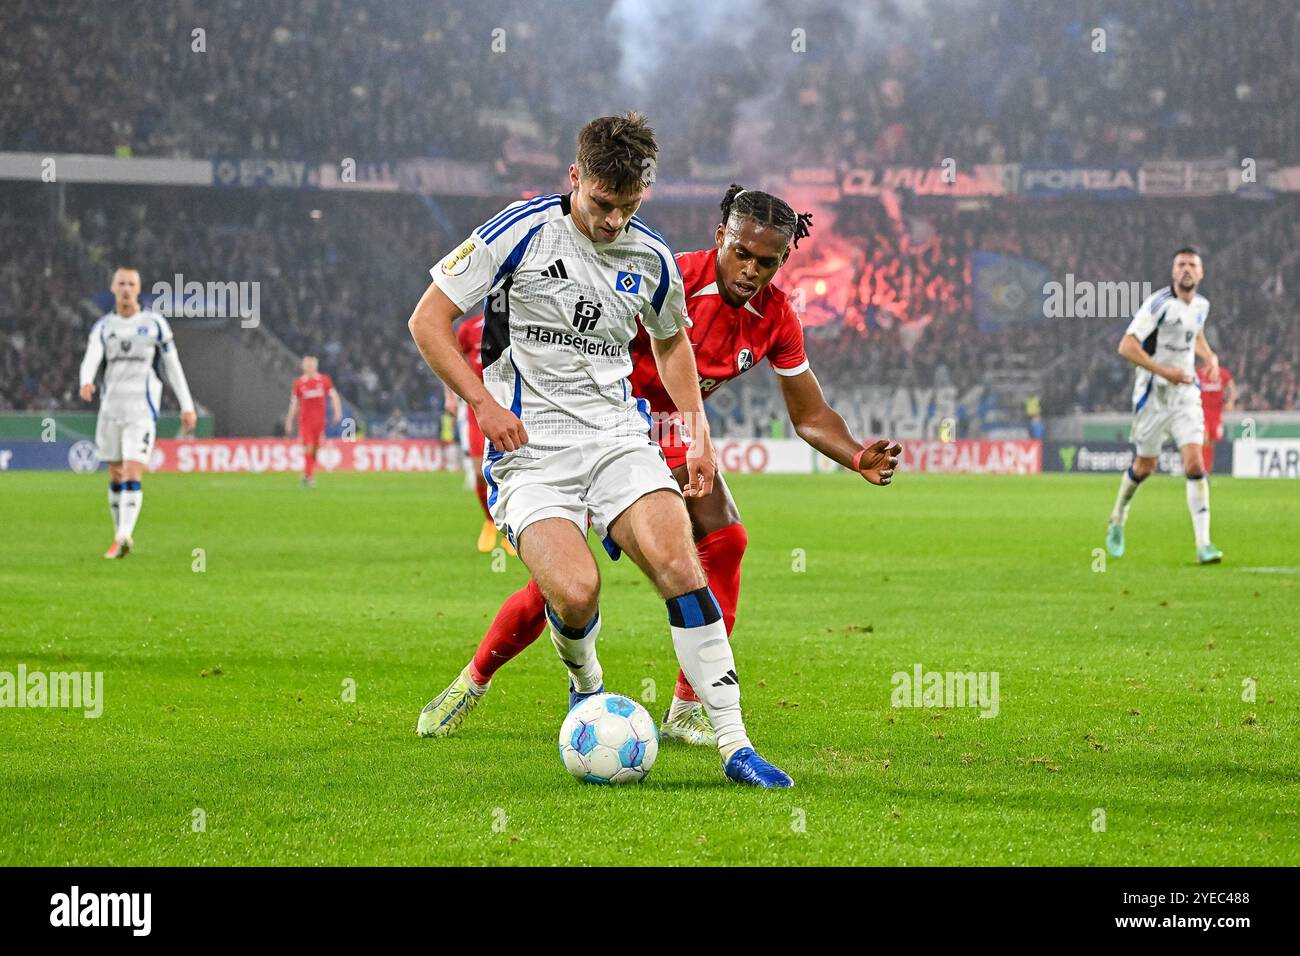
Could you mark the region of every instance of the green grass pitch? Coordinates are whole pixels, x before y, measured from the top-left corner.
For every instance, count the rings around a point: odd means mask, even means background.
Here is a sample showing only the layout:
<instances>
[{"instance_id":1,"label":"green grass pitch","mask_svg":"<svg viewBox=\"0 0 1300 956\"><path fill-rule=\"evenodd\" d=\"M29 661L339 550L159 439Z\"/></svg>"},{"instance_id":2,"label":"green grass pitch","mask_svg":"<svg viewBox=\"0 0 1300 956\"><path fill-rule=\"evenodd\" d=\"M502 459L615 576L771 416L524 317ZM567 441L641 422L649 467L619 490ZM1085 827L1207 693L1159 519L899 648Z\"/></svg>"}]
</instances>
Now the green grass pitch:
<instances>
[{"instance_id":1,"label":"green grass pitch","mask_svg":"<svg viewBox=\"0 0 1300 956\"><path fill-rule=\"evenodd\" d=\"M309 492L292 476L150 476L134 555L117 563L99 558L110 539L103 476L12 474L0 478L0 671L103 671L105 704L99 720L60 709L0 709L0 865L511 864L1270 865L1299 863L1300 497L1291 483L1213 480L1214 540L1227 554L1223 566L1196 566L1181 480L1155 477L1140 490L1128 526L1128 555L1100 569L1096 557L1118 481L1111 476L951 477L904 474L881 490L847 476L735 476L730 482L750 531L736 648L750 733L762 751L794 775L795 791L763 793L726 784L715 752L665 744L644 786L600 789L569 778L555 750L566 701L564 671L545 638L504 670L456 739L424 742L413 734L418 709L463 666L502 598L526 580L517 559L500 571L473 550L478 508L457 475L327 475ZM604 624L600 646L609 688L641 700L660 717L676 674L664 607L631 564L601 556ZM919 665L934 671L997 671L1001 698L995 719L970 708L891 708L892 675Z\"/></svg>"}]
</instances>

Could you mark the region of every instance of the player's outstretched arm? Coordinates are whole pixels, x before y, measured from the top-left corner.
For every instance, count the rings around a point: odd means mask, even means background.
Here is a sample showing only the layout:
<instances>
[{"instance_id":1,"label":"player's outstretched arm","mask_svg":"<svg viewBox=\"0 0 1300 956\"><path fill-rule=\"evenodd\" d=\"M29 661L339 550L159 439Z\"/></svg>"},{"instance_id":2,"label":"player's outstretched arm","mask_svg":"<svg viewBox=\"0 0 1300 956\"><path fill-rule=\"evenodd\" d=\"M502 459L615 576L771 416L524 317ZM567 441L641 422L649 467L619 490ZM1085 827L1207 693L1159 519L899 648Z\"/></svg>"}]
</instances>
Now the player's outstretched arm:
<instances>
[{"instance_id":1,"label":"player's outstretched arm","mask_svg":"<svg viewBox=\"0 0 1300 956\"><path fill-rule=\"evenodd\" d=\"M825 456L848 468L856 471L873 484L884 486L890 483L898 463L901 445L887 439L881 439L865 447L854 438L842 416L829 406L814 373L809 369L797 375L778 377L788 413L799 437Z\"/></svg>"},{"instance_id":2,"label":"player's outstretched arm","mask_svg":"<svg viewBox=\"0 0 1300 956\"><path fill-rule=\"evenodd\" d=\"M408 322L408 327L424 359L432 371L473 409L483 434L496 448L506 451L515 451L529 440L520 418L494 400L464 357L451 326L462 312L436 283L430 283Z\"/></svg>"},{"instance_id":3,"label":"player's outstretched arm","mask_svg":"<svg viewBox=\"0 0 1300 956\"><path fill-rule=\"evenodd\" d=\"M675 335L662 339L651 336L651 346L661 381L681 416L692 442L687 455L688 482L682 493L687 497L706 497L711 492L716 470L716 457L703 405L694 353L685 329L679 329Z\"/></svg>"},{"instance_id":4,"label":"player's outstretched arm","mask_svg":"<svg viewBox=\"0 0 1300 956\"><path fill-rule=\"evenodd\" d=\"M1153 373L1175 384L1189 384L1194 381L1194 374L1157 363L1143 348L1137 336L1132 333L1126 333L1120 342L1118 354L1132 363Z\"/></svg>"}]
</instances>

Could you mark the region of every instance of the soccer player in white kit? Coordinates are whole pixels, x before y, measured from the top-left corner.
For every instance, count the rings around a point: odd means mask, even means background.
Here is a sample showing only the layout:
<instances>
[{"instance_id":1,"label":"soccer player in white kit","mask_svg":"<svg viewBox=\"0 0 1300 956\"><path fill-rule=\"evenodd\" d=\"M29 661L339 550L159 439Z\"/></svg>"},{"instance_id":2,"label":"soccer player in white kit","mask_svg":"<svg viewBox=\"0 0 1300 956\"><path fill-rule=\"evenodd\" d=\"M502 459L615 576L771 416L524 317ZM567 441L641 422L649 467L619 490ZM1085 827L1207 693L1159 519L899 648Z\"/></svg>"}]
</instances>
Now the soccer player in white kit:
<instances>
[{"instance_id":1,"label":"soccer player in white kit","mask_svg":"<svg viewBox=\"0 0 1300 956\"><path fill-rule=\"evenodd\" d=\"M1204 275L1201 256L1190 246L1175 253L1172 270L1172 284L1151 295L1139 308L1121 341L1118 353L1137 366L1133 393L1134 415L1132 434L1135 451L1134 463L1121 478L1121 487L1110 518L1106 542L1108 553L1117 559L1125 553L1124 527L1131 501L1139 485L1156 469L1158 454L1167 436L1179 447L1186 481L1187 504L1193 527L1198 562L1208 564L1221 562L1223 554L1210 542L1210 512L1208 482L1203 463L1204 420L1195 368L1197 355L1206 363L1206 375L1212 382L1218 379L1219 361L1203 333L1211 304L1196 291Z\"/></svg>"},{"instance_id":2,"label":"soccer player in white kit","mask_svg":"<svg viewBox=\"0 0 1300 956\"><path fill-rule=\"evenodd\" d=\"M80 398L91 402L96 388L95 379L102 364L106 367L96 430L98 459L109 462L110 478L109 505L114 527L114 541L103 557L110 559L126 557L133 546L133 533L142 505L141 478L148 465L156 436L156 421L162 393L161 365L180 405L183 430L192 431L197 420L193 402L168 322L163 316L140 308L141 275L135 268L122 267L115 271L111 287L116 301L114 310L93 324L80 370Z\"/></svg>"},{"instance_id":3,"label":"soccer player in white kit","mask_svg":"<svg viewBox=\"0 0 1300 956\"><path fill-rule=\"evenodd\" d=\"M613 558L625 552L655 585L666 602L675 654L713 721L727 779L760 787L792 787L790 777L755 753L744 728L735 665L718 604L700 565L682 495L708 495L716 469L687 323L683 284L670 247L635 215L658 158L655 136L639 113L595 119L581 130L569 176L572 191L514 203L481 226L431 270L433 279L408 323L413 337L432 370L473 409L487 441L484 470L493 520L515 547L545 596L552 640L570 674L570 707L604 688L595 642L600 629L598 568L587 545L587 518ZM630 350L638 318L649 334L661 379L693 434L685 492L679 489L651 432L648 405L629 392ZM481 381L466 360L452 331L453 321L486 296ZM469 688L467 707L487 688Z\"/></svg>"}]
</instances>

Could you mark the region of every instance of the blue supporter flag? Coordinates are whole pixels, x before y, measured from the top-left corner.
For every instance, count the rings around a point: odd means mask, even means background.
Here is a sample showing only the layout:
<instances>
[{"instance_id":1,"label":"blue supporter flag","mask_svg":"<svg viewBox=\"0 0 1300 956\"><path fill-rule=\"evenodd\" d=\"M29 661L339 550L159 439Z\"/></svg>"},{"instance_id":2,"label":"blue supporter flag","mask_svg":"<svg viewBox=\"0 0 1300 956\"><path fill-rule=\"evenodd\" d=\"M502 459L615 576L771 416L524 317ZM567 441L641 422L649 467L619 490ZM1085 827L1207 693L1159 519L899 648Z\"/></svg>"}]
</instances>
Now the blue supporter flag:
<instances>
[{"instance_id":1,"label":"blue supporter flag","mask_svg":"<svg viewBox=\"0 0 1300 956\"><path fill-rule=\"evenodd\" d=\"M973 270L974 310L978 328L982 332L996 332L1014 324L1042 320L1044 316L1045 285L1050 281L1051 273L1047 266L1034 260L989 252L975 252Z\"/></svg>"}]
</instances>

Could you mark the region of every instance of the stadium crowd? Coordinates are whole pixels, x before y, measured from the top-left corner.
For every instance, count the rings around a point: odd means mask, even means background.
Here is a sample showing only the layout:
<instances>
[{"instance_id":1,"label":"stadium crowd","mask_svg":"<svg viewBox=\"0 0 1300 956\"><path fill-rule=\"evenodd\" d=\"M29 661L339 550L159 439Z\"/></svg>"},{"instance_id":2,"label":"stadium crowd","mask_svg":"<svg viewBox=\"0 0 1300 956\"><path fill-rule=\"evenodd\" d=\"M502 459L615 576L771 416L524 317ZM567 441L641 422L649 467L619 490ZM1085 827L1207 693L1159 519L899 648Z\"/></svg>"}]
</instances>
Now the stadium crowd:
<instances>
[{"instance_id":1,"label":"stadium crowd","mask_svg":"<svg viewBox=\"0 0 1300 956\"><path fill-rule=\"evenodd\" d=\"M415 156L483 157L499 150L504 136L514 134L553 147L556 131L576 129L561 105L588 99L609 85L608 60L582 58L578 47L551 43L552 32L582 32L585 40L596 41L608 2L584 0L553 6L541 19L527 0L480 4L389 3L384 0L238 0L208 5L189 0L161 5L143 0L123 0L111 6L67 0L7 0L0 40L0 82L11 92L0 105L0 141L8 149L200 157L241 156L370 161ZM482 54L462 38L482 37ZM139 49L165 51L160 55L132 56Z\"/></svg>"},{"instance_id":2,"label":"stadium crowd","mask_svg":"<svg viewBox=\"0 0 1300 956\"><path fill-rule=\"evenodd\" d=\"M1024 0L981 0L964 4L925 4L923 10L895 4L825 5L814 29L832 43L810 51L810 65L786 75L776 116L788 117L797 164L935 163L956 156L961 163L1042 162L1062 164L1121 163L1157 158L1192 159L1225 155L1293 157L1300 153L1300 114L1290 107L1300 86L1300 7L1263 0L1191 0L1134 4L1120 0L1082 0L1068 6ZM852 55L874 40L877 56Z\"/></svg>"},{"instance_id":3,"label":"stadium crowd","mask_svg":"<svg viewBox=\"0 0 1300 956\"><path fill-rule=\"evenodd\" d=\"M613 109L646 86L683 105L663 116L668 159L714 165L750 151L756 128L764 145L752 159L828 165L892 162L1120 162L1172 156L1294 156L1300 153L1300 114L1292 108L1300 80L1300 7L1263 0L1198 0L1135 4L1121 0L1080 0L1068 9L1029 0L899 3L894 0L812 0L777 18L753 0L725 18L676 4L694 23L685 33L674 16L637 15L630 0L586 0L542 6L522 0L491 3L394 3L387 0L232 0L218 4L119 0L111 9L74 0L8 0L0 40L0 81L10 93L0 105L0 141L7 149L187 156L270 156L327 161L392 159L413 156L501 157L506 142L565 163L573 131L595 109ZM147 58L129 55L136 48L167 51ZM552 42L556 36L582 36L582 44Z\"/></svg>"},{"instance_id":4,"label":"stadium crowd","mask_svg":"<svg viewBox=\"0 0 1300 956\"><path fill-rule=\"evenodd\" d=\"M643 66L642 82L683 105L662 114L663 163L695 173L733 174L758 166L960 162L1124 163L1169 156L1300 156L1300 113L1290 108L1300 83L1300 10L1259 0L1200 0L1136 5L1115 0L1080 0L1069 15L1029 0L978 0L948 5L814 1L799 9L806 55L791 58L791 31L758 34L753 23L701 17L698 28ZM444 156L499 164L520 153L563 167L577 126L592 112L624 103L634 42L667 39L666 26L630 15L623 0L580 0L539 14L526 0L480 5L341 0L153 4L123 0L106 19L97 5L63 0L10 0L0 38L0 80L14 93L0 102L0 141L5 149L202 157L253 156L324 159ZM1191 241L1205 250L1212 339L1237 377L1241 408L1297 408L1300 331L1286 293L1300 287L1300 221L1291 198L1257 206L1233 200L1007 203L978 208L894 195L819 208L814 231L777 280L799 296L811 358L832 391L867 385L971 390L999 370L1039 378L1045 414L1126 409L1131 370L1113 353L1125 316L988 322L977 307L976 253L991 253L1037 263L1049 279L1165 283L1171 249ZM409 340L404 323L438 255L499 207L503 199L462 200L127 187L70 187L63 221L22 187L5 185L0 237L0 408L69 406L82 339L94 316L84 303L117 261L135 263L146 276L259 282L266 325L294 352L317 351L345 395L374 415L438 413L443 395ZM678 249L696 248L711 236L716 206L655 204L646 214ZM609 56L590 59L553 37L578 33ZM484 53L448 39L481 35ZM161 56L130 57L133 47L171 51ZM689 95L704 76L711 96Z\"/></svg>"},{"instance_id":5,"label":"stadium crowd","mask_svg":"<svg viewBox=\"0 0 1300 956\"><path fill-rule=\"evenodd\" d=\"M979 250L1041 262L1050 280L1166 284L1171 249L1190 240L1206 250L1205 290L1213 305L1209 335L1236 376L1242 409L1296 408L1300 334L1285 293L1300 286L1300 255L1278 260L1276 249L1300 249L1300 220L1291 201L1277 201L1261 220L1256 207L1228 200L1115 204L1062 201L960 212L946 206L892 210L878 202L843 203L818 217L816 227L777 279L799 307L813 364L827 385L953 386L963 394L1000 368L1040 376L1046 414L1127 409L1131 370L1113 351L1128 318L1123 315L1041 316L1001 325L984 325L974 303L972 256ZM81 345L95 312L82 304L115 262L131 262L143 271L146 291L156 279L258 282L266 327L295 352L316 351L346 397L373 414L439 412L443 394L412 346L404 322L427 282L427 268L459 238L440 230L419 201L407 196L344 196L129 188L71 203L69 233L44 244L30 240L41 230L12 216L3 221L1 282L8 328L0 358L0 401L12 408L42 408L71 403ZM651 218L675 247L685 250L707 243L716 214L705 207L668 205L655 210ZM451 210L465 232L492 212L493 201L477 199Z\"/></svg>"}]
</instances>

